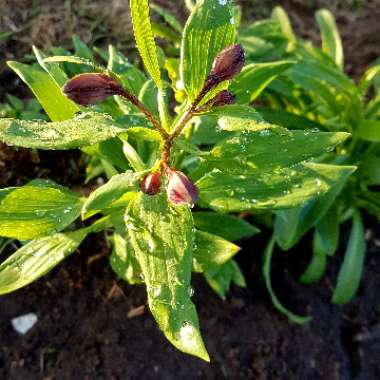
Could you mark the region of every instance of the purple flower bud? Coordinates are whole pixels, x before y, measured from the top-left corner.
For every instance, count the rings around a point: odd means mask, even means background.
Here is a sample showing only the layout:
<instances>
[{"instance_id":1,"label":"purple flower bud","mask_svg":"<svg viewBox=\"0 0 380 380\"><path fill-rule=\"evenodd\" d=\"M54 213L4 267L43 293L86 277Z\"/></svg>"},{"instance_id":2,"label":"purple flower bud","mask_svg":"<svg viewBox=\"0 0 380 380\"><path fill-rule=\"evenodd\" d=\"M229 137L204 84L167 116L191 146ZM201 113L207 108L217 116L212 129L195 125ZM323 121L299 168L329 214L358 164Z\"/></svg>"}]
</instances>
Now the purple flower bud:
<instances>
[{"instance_id":1,"label":"purple flower bud","mask_svg":"<svg viewBox=\"0 0 380 380\"><path fill-rule=\"evenodd\" d=\"M154 172L156 173L151 173L145 176L143 180L141 181L140 186L140 190L144 193L148 195L155 195L160 192L161 178L161 173L159 172Z\"/></svg>"},{"instance_id":2,"label":"purple flower bud","mask_svg":"<svg viewBox=\"0 0 380 380\"><path fill-rule=\"evenodd\" d=\"M228 105L233 104L235 101L235 97L231 92L227 90L222 90L224 91L219 92L215 97L208 102L211 106L216 107Z\"/></svg>"},{"instance_id":3,"label":"purple flower bud","mask_svg":"<svg viewBox=\"0 0 380 380\"><path fill-rule=\"evenodd\" d=\"M229 80L236 76L242 69L244 65L245 61L245 56L244 51L241 45L237 44L236 45L232 45L222 50L216 57L213 63L212 69L207 81L211 82L215 82L219 83L226 80Z\"/></svg>"},{"instance_id":4,"label":"purple flower bud","mask_svg":"<svg viewBox=\"0 0 380 380\"><path fill-rule=\"evenodd\" d=\"M189 205L193 204L197 201L198 197L198 189L183 172L177 171L175 169L167 168L168 181L168 185L167 189L168 197L171 202L176 205Z\"/></svg>"},{"instance_id":5,"label":"purple flower bud","mask_svg":"<svg viewBox=\"0 0 380 380\"><path fill-rule=\"evenodd\" d=\"M107 75L99 73L83 73L75 76L66 82L62 89L63 93L70 99L76 103L85 106L101 102L105 100L108 96L121 94L123 90L120 84Z\"/></svg>"}]
</instances>

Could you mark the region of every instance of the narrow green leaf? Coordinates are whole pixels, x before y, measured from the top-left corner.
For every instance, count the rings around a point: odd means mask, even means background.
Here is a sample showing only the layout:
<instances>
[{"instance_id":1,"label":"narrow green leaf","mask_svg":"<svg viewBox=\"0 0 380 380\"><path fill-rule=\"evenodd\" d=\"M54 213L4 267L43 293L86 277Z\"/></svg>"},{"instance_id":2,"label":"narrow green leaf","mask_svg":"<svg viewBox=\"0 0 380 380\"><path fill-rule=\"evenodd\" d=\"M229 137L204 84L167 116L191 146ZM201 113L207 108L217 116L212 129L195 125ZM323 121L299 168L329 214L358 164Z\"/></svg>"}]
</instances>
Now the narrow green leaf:
<instances>
[{"instance_id":1,"label":"narrow green leaf","mask_svg":"<svg viewBox=\"0 0 380 380\"><path fill-rule=\"evenodd\" d=\"M40 237L60 231L69 225L79 216L82 203L78 194L70 191L63 187L58 185L51 181L39 180L35 180L22 187L5 188L0 190L0 236L4 236L22 240L27 240Z\"/></svg>"},{"instance_id":2,"label":"narrow green leaf","mask_svg":"<svg viewBox=\"0 0 380 380\"><path fill-rule=\"evenodd\" d=\"M335 182L327 193L316 199L310 201L300 207L282 211L276 212L276 216L274 228L274 234L277 243L283 250L287 250L294 246L305 233L319 222L330 208L343 189L349 176L354 171L354 167L342 167L341 175Z\"/></svg>"},{"instance_id":3,"label":"narrow green leaf","mask_svg":"<svg viewBox=\"0 0 380 380\"><path fill-rule=\"evenodd\" d=\"M353 172L354 168L349 166L339 166L309 163L294 165L292 169L284 168L273 173L241 174L235 174L223 173L217 169L203 176L196 184L200 193L200 203L218 212L236 212L254 210L275 210L292 208L301 205L309 200L325 193L336 183L347 177Z\"/></svg>"},{"instance_id":4,"label":"narrow green leaf","mask_svg":"<svg viewBox=\"0 0 380 380\"><path fill-rule=\"evenodd\" d=\"M53 57L48 57L44 59L44 63L62 62L78 64L79 65L83 65L91 67L94 71L99 72L104 72L106 69L102 66L98 65L91 60L82 57L72 56L51 56Z\"/></svg>"},{"instance_id":5,"label":"narrow green leaf","mask_svg":"<svg viewBox=\"0 0 380 380\"><path fill-rule=\"evenodd\" d=\"M190 284L192 265L192 253L194 237L192 216L189 208L184 206L178 208L168 203L166 193L151 197L140 192L129 205L125 218L128 238L134 249L142 270L147 289L149 306L154 317L167 338L173 345L183 352L199 357L204 360L209 361L209 357L202 341L196 310L190 298Z\"/></svg>"},{"instance_id":6,"label":"narrow green leaf","mask_svg":"<svg viewBox=\"0 0 380 380\"><path fill-rule=\"evenodd\" d=\"M193 267L196 272L203 272L213 267L222 265L232 258L235 255L240 251L240 247L218 236L209 233L197 230L195 234L195 244L193 254Z\"/></svg>"},{"instance_id":7,"label":"narrow green leaf","mask_svg":"<svg viewBox=\"0 0 380 380\"><path fill-rule=\"evenodd\" d=\"M288 131L280 126L271 124L265 121L259 113L251 106L239 105L236 104L223 107L218 107L206 115L211 116L218 117L218 125L222 130L231 131L259 131L267 129L271 129L280 133L287 133Z\"/></svg>"},{"instance_id":8,"label":"narrow green leaf","mask_svg":"<svg viewBox=\"0 0 380 380\"><path fill-rule=\"evenodd\" d=\"M308 159L312 159L325 153L333 151L335 147L347 139L350 135L343 132L330 133L315 131L286 131L286 133L275 133L271 130L263 130L259 132L251 132L247 131L229 138L222 141L213 148L208 156L204 156L206 161L204 165L210 168L214 168L224 172L234 173L238 174L274 171L283 167L288 167L304 161Z\"/></svg>"},{"instance_id":9,"label":"narrow green leaf","mask_svg":"<svg viewBox=\"0 0 380 380\"><path fill-rule=\"evenodd\" d=\"M233 260L230 260L223 264L223 265L211 268L204 273L205 278L210 287L214 290L219 297L224 300L226 299L226 295L230 290L231 284L234 283L240 287L246 287L245 279L237 263Z\"/></svg>"},{"instance_id":10,"label":"narrow green leaf","mask_svg":"<svg viewBox=\"0 0 380 380\"><path fill-rule=\"evenodd\" d=\"M332 302L336 304L344 304L350 301L357 291L359 287L364 265L366 246L364 234L364 229L360 212L356 210L353 215L352 223L352 227L343 263L340 269L338 276L336 288L333 294Z\"/></svg>"},{"instance_id":11,"label":"narrow green leaf","mask_svg":"<svg viewBox=\"0 0 380 380\"><path fill-rule=\"evenodd\" d=\"M241 239L250 237L260 232L256 227L247 222L243 219L232 215L222 214L204 211L197 212L193 212L194 224L198 229L220 236L230 241L237 241Z\"/></svg>"},{"instance_id":12,"label":"narrow green leaf","mask_svg":"<svg viewBox=\"0 0 380 380\"><path fill-rule=\"evenodd\" d=\"M336 25L334 17L330 11L326 9L323 9L316 12L316 19L318 23L319 27L321 31L322 45L322 50L331 57L338 66L342 69L344 65L344 58L342 42Z\"/></svg>"},{"instance_id":13,"label":"narrow green leaf","mask_svg":"<svg viewBox=\"0 0 380 380\"><path fill-rule=\"evenodd\" d=\"M380 142L380 121L378 120L363 120L359 125L357 131L357 136L361 139L365 141L377 143L378 142Z\"/></svg>"},{"instance_id":14,"label":"narrow green leaf","mask_svg":"<svg viewBox=\"0 0 380 380\"><path fill-rule=\"evenodd\" d=\"M154 9L159 15L163 17L166 22L176 31L180 33L182 33L182 26L176 18L171 14L163 8L156 4L151 4L152 9Z\"/></svg>"},{"instance_id":15,"label":"narrow green leaf","mask_svg":"<svg viewBox=\"0 0 380 380\"><path fill-rule=\"evenodd\" d=\"M114 272L122 279L130 284L139 284L143 283L142 271L134 250L132 245L129 239L127 239L124 220L124 215L119 212L116 212L111 216L115 229L113 237L113 250L109 260L110 265Z\"/></svg>"},{"instance_id":16,"label":"narrow green leaf","mask_svg":"<svg viewBox=\"0 0 380 380\"><path fill-rule=\"evenodd\" d=\"M46 122L42 120L29 121L12 119L0 119L0 140L6 144L12 146L50 150L61 150L78 148L94 144L108 139L114 137L119 134L127 132L127 125L125 128L116 123L114 119L104 114L90 112L79 115L72 119L54 122ZM130 116L129 126L134 126L133 121L136 120L136 116Z\"/></svg>"},{"instance_id":17,"label":"narrow green leaf","mask_svg":"<svg viewBox=\"0 0 380 380\"><path fill-rule=\"evenodd\" d=\"M33 240L19 249L0 265L0 295L6 294L30 284L42 276L46 274L76 250L87 234L85 228L74 232L66 233L60 233L45 237Z\"/></svg>"},{"instance_id":18,"label":"narrow green leaf","mask_svg":"<svg viewBox=\"0 0 380 380\"><path fill-rule=\"evenodd\" d=\"M163 86L157 54L157 50L150 22L149 7L148 0L130 0L130 6L136 43L140 54L146 68L152 78L156 84L158 88L162 89Z\"/></svg>"},{"instance_id":19,"label":"narrow green leaf","mask_svg":"<svg viewBox=\"0 0 380 380\"><path fill-rule=\"evenodd\" d=\"M296 37L293 30L288 16L283 7L279 6L276 6L273 10L271 15L273 19L279 22L282 32L291 43L296 43Z\"/></svg>"},{"instance_id":20,"label":"narrow green leaf","mask_svg":"<svg viewBox=\"0 0 380 380\"><path fill-rule=\"evenodd\" d=\"M217 0L198 0L186 24L184 31L182 44L180 69L182 81L190 100L194 100L202 88L205 80L211 69L215 57L222 49L233 44L235 40L236 33L234 23L232 1L230 0L221 1Z\"/></svg>"},{"instance_id":21,"label":"narrow green leaf","mask_svg":"<svg viewBox=\"0 0 380 380\"><path fill-rule=\"evenodd\" d=\"M79 110L78 106L71 101L65 96L62 93L60 88L54 80L46 73L31 66L12 61L6 62L10 68L20 77L23 82L27 84L38 100L52 121L60 121L72 118Z\"/></svg>"},{"instance_id":22,"label":"narrow green leaf","mask_svg":"<svg viewBox=\"0 0 380 380\"><path fill-rule=\"evenodd\" d=\"M86 219L94 214L107 208L114 201L120 198L125 193L129 191L138 191L138 179L141 175L140 173L136 173L132 171L127 171L127 172L113 176L107 183L98 188L93 192L92 192L83 205L82 210L82 215L83 219Z\"/></svg>"},{"instance_id":23,"label":"narrow green leaf","mask_svg":"<svg viewBox=\"0 0 380 380\"><path fill-rule=\"evenodd\" d=\"M324 274L327 266L327 258L326 253L323 246L323 243L320 236L317 231L314 232L313 243L313 249L312 258L308 266L303 274L300 279L300 283L310 284L319 281Z\"/></svg>"},{"instance_id":24,"label":"narrow green leaf","mask_svg":"<svg viewBox=\"0 0 380 380\"><path fill-rule=\"evenodd\" d=\"M263 274L266 286L271 298L272 302L276 309L286 316L289 320L297 324L304 325L302 324L308 323L311 319L311 317L306 317L297 315L290 311L281 304L276 295L272 287L270 274L272 257L275 243L275 241L273 237L268 244L263 254Z\"/></svg>"},{"instance_id":25,"label":"narrow green leaf","mask_svg":"<svg viewBox=\"0 0 380 380\"><path fill-rule=\"evenodd\" d=\"M88 47L86 43L85 43L75 34L72 35L72 40L75 51L75 55L82 58L90 60L90 61L94 61L94 56L92 50Z\"/></svg>"},{"instance_id":26,"label":"narrow green leaf","mask_svg":"<svg viewBox=\"0 0 380 380\"><path fill-rule=\"evenodd\" d=\"M240 74L235 78L231 84L230 89L235 96L237 103L249 103L256 99L269 84L279 75L295 64L295 61L277 61L279 62L259 63L255 63L245 66Z\"/></svg>"},{"instance_id":27,"label":"narrow green leaf","mask_svg":"<svg viewBox=\"0 0 380 380\"><path fill-rule=\"evenodd\" d=\"M60 88L61 87L65 84L68 79L68 77L64 71L59 67L57 63L55 63L45 62L46 55L35 46L33 46L33 51L37 59L37 60L40 65L50 76L57 84Z\"/></svg>"}]
</instances>

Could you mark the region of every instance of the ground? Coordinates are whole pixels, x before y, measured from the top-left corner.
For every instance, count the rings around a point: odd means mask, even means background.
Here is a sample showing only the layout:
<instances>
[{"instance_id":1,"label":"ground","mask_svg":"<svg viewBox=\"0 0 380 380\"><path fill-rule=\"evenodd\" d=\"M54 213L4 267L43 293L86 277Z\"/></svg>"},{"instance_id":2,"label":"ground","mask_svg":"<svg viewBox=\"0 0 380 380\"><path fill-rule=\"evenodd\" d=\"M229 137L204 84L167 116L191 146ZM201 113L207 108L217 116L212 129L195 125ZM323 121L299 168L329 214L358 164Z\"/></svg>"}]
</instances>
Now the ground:
<instances>
[{"instance_id":1,"label":"ground","mask_svg":"<svg viewBox=\"0 0 380 380\"><path fill-rule=\"evenodd\" d=\"M237 259L247 279L248 289L234 288L224 302L210 290L201 277L195 276L192 284L195 290L194 301L198 309L202 331L211 359L210 365L176 351L163 337L146 307L146 295L143 287L132 287L116 279L107 262L110 251L102 234L88 238L77 252L47 276L28 287L0 299L0 380L65 379L176 379L335 380L375 380L380 378L380 305L376 290L380 288L380 257L379 252L380 230L373 219L366 218L367 235L370 248L367 256L363 281L359 293L349 305L342 307L330 305L331 290L343 252L334 258L324 279L316 285L302 287L296 281L306 264L309 255L308 238L290 253L277 252L274 259L272 276L276 292L283 303L296 313L312 315L313 321L305 327L293 325L273 308L261 277L261 257L266 235L239 242L243 248ZM31 96L4 66L4 59L19 59L29 52L31 42L41 46L62 44L69 46L71 33L75 32L90 43L119 42L124 49L131 45L129 15L124 11L126 0L68 1L48 0L2 0L0 22L1 29L15 32L2 47L4 55L0 64L0 98L7 92ZM319 42L312 14L317 7L330 5L333 9L343 36L346 54L346 69L356 79L373 60L380 56L380 8L378 2L332 1L294 1L281 2L289 11L297 33ZM81 191L87 191L83 187L84 165L78 152L34 152L0 146L0 187L22 184L36 176L48 178ZM244 20L261 17L268 14L272 5L280 2L242 0ZM21 337L12 328L10 319L29 312L37 313L38 322L29 333ZM186 13L174 1L162 0L157 3L167 5L183 19Z\"/></svg>"}]
</instances>

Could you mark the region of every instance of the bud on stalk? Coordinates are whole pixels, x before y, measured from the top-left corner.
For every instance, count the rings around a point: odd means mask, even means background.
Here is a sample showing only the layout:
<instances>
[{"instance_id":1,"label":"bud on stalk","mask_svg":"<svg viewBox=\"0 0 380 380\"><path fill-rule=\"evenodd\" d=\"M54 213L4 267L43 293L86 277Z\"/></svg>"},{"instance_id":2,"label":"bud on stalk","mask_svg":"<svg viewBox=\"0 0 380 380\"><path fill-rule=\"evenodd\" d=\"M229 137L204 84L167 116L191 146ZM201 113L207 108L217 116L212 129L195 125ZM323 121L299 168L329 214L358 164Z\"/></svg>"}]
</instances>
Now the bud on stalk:
<instances>
[{"instance_id":1,"label":"bud on stalk","mask_svg":"<svg viewBox=\"0 0 380 380\"><path fill-rule=\"evenodd\" d=\"M195 203L198 199L198 189L183 172L177 171L175 169L167 168L168 181L168 185L167 189L168 197L171 202L176 205L191 205Z\"/></svg>"},{"instance_id":2,"label":"bud on stalk","mask_svg":"<svg viewBox=\"0 0 380 380\"><path fill-rule=\"evenodd\" d=\"M120 84L107 75L99 73L83 73L75 76L66 82L62 89L63 93L71 100L78 104L85 106L95 104L104 101L109 96L121 94L123 90Z\"/></svg>"},{"instance_id":3,"label":"bud on stalk","mask_svg":"<svg viewBox=\"0 0 380 380\"><path fill-rule=\"evenodd\" d=\"M236 45L232 45L222 50L216 57L213 63L212 69L210 74L206 80L206 86L211 88L215 86L219 83L223 81L229 80L239 74L243 67L245 62L245 56L244 51L241 45L237 44Z\"/></svg>"},{"instance_id":4,"label":"bud on stalk","mask_svg":"<svg viewBox=\"0 0 380 380\"><path fill-rule=\"evenodd\" d=\"M235 97L231 92L227 90L222 90L224 91L219 92L216 96L207 102L204 106L200 108L200 110L207 109L211 107L219 107L229 105L234 103L235 101Z\"/></svg>"},{"instance_id":5,"label":"bud on stalk","mask_svg":"<svg viewBox=\"0 0 380 380\"><path fill-rule=\"evenodd\" d=\"M145 176L143 180L141 181L140 186L140 190L144 193L148 195L153 195L151 196L158 194L160 190L161 180L161 173L159 172L154 172L156 173L151 173Z\"/></svg>"}]
</instances>

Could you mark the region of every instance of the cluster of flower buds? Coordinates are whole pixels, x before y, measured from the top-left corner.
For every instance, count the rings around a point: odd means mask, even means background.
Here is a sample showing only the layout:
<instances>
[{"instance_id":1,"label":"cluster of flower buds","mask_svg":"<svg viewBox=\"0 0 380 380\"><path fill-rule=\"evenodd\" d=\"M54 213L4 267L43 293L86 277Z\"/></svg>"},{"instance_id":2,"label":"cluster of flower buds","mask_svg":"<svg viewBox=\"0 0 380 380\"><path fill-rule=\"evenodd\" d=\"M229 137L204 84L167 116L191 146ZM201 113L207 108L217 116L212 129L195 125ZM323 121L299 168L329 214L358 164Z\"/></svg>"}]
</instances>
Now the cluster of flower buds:
<instances>
[{"instance_id":1,"label":"cluster of flower buds","mask_svg":"<svg viewBox=\"0 0 380 380\"><path fill-rule=\"evenodd\" d=\"M232 79L241 72L245 62L245 56L244 51L241 45L237 44L228 47L224 49L218 54L214 60L210 74L207 78L205 84L205 88L208 90L214 87L221 82Z\"/></svg>"},{"instance_id":2,"label":"cluster of flower buds","mask_svg":"<svg viewBox=\"0 0 380 380\"><path fill-rule=\"evenodd\" d=\"M76 103L85 106L95 104L103 101L108 97L114 95L119 95L124 91L121 85L106 74L98 73L83 73L75 76L66 82L62 89L63 93L70 99Z\"/></svg>"},{"instance_id":3,"label":"cluster of flower buds","mask_svg":"<svg viewBox=\"0 0 380 380\"><path fill-rule=\"evenodd\" d=\"M197 188L189 178L183 173L171 168L167 168L166 171L168 179L167 190L168 198L170 202L176 205L193 205L198 199L198 192ZM147 195L154 195L159 194L161 182L161 173L157 172L153 172L144 177L140 184L140 190Z\"/></svg>"}]
</instances>

